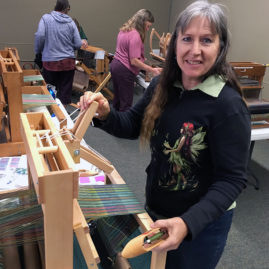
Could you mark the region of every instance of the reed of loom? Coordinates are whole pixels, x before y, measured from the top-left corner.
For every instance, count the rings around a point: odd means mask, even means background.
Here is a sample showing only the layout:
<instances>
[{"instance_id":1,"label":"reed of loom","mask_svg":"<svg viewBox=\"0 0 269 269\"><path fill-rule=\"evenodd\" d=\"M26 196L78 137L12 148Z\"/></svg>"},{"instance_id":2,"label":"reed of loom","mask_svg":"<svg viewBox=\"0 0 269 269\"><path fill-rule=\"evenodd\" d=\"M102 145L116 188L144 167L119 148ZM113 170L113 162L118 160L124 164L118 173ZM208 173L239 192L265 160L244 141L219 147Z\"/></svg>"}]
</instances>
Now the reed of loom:
<instances>
[{"instance_id":1,"label":"reed of loom","mask_svg":"<svg viewBox=\"0 0 269 269\"><path fill-rule=\"evenodd\" d=\"M23 112L22 94L49 94L44 80L40 81L40 85L32 85L33 83L24 81L24 77L31 75L34 79L41 76L39 70L22 70L19 63L19 58L17 50L14 48L8 48L0 51L0 75L2 78L2 84L0 87L0 111L1 115L4 119L4 123L1 129L4 128L6 138L6 142L1 141L0 146L0 157L8 156L23 155L25 151L20 132L18 132L20 126L19 113ZM52 111L64 125L64 115L58 106L56 104L51 106ZM4 111L7 106L8 110ZM7 101L5 98L6 95Z\"/></svg>"},{"instance_id":2,"label":"reed of loom","mask_svg":"<svg viewBox=\"0 0 269 269\"><path fill-rule=\"evenodd\" d=\"M20 113L22 136L25 144L29 169L29 176L32 180L29 184L34 187L39 202L42 206L44 218L45 259L46 269L60 269L64 268L69 269L73 269L73 229L75 232L88 267L97 269L98 256L93 243L89 235L88 226L79 206L77 201L78 191L78 173L74 168L74 163L61 137L55 127L48 112L38 113Z\"/></svg>"}]
</instances>

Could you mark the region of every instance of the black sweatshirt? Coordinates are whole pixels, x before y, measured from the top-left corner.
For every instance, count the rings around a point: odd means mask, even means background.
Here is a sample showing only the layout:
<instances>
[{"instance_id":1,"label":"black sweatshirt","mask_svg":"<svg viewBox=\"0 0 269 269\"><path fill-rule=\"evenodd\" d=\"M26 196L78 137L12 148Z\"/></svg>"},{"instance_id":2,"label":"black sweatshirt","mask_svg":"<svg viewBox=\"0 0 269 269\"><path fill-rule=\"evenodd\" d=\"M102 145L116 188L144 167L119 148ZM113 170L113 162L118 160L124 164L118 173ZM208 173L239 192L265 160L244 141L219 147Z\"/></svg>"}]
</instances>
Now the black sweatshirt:
<instances>
[{"instance_id":1,"label":"black sweatshirt","mask_svg":"<svg viewBox=\"0 0 269 269\"><path fill-rule=\"evenodd\" d=\"M249 112L239 93L226 83L216 98L198 89L194 90L184 90L174 86L169 92L168 101L162 114L156 122L150 143L151 153L151 161L147 168L146 201L147 206L155 213L168 218L178 216L182 218L188 226L189 232L188 238L192 239L210 223L223 214L232 204L245 186L247 175L247 165L249 152L251 129ZM102 122L95 119L95 125L118 137L133 139L138 138L144 111L150 100L159 79L155 78L151 83L140 100L127 112L117 112L112 108L107 120Z\"/></svg>"}]
</instances>

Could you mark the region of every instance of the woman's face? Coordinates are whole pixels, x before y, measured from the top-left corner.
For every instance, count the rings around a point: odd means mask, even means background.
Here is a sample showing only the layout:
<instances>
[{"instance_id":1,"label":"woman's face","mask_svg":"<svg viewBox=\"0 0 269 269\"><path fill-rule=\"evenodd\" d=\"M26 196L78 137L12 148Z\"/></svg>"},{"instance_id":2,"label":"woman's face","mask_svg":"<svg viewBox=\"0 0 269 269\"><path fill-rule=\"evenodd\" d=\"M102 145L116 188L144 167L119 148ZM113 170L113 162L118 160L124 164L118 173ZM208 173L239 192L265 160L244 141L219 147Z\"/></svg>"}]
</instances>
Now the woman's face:
<instances>
[{"instance_id":1,"label":"woman's face","mask_svg":"<svg viewBox=\"0 0 269 269\"><path fill-rule=\"evenodd\" d=\"M145 24L145 31L148 31L152 25L152 23L148 21L146 21Z\"/></svg>"},{"instance_id":2,"label":"woman's face","mask_svg":"<svg viewBox=\"0 0 269 269\"><path fill-rule=\"evenodd\" d=\"M184 33L182 33L179 31L176 43L176 56L177 62L182 71L182 80L183 86L187 89L191 88L195 86L201 82L201 77L207 73L211 69L215 62L219 53L220 49L220 42L219 35L212 32L211 26L209 20L205 17L196 17L191 20L189 24Z\"/></svg>"}]
</instances>

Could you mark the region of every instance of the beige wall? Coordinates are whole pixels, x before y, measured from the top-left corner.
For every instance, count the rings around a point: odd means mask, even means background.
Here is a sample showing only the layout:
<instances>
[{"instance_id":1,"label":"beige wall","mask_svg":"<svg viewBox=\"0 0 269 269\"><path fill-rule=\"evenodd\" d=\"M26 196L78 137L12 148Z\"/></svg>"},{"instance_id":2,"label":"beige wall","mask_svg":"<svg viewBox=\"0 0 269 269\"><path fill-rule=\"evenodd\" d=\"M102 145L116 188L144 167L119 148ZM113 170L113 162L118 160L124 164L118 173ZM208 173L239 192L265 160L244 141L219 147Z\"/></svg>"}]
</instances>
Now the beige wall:
<instances>
[{"instance_id":1,"label":"beige wall","mask_svg":"<svg viewBox=\"0 0 269 269\"><path fill-rule=\"evenodd\" d=\"M227 8L227 12L229 21L229 25L232 36L231 43L232 43L228 59L230 61L255 61L264 64L269 63L269 33L268 29L269 25L269 20L268 16L269 4L269 0L222 0L216 1L213 2L223 3ZM170 24L169 30L172 31L172 30L177 17L178 13L192 1L184 0L179 1L173 0ZM265 98L269 98L269 70L267 70L264 79L264 88L262 92Z\"/></svg>"},{"instance_id":2,"label":"beige wall","mask_svg":"<svg viewBox=\"0 0 269 269\"><path fill-rule=\"evenodd\" d=\"M160 0L100 0L96 1L84 0L69 0L71 7L70 16L77 18L83 27L91 45L103 48L112 53L115 51L116 39L119 27L138 10L142 8L147 8L152 12L155 18L155 22L153 26L157 29L161 31L167 32L169 25L170 0L166 1ZM24 61L28 61L33 60L34 56L33 48L34 34L37 29L38 23L42 15L49 12L54 8L56 0L9 0L7 1L1 0L0 17L0 50L7 46L14 46L18 48L20 57ZM145 47L148 53L148 38Z\"/></svg>"},{"instance_id":3,"label":"beige wall","mask_svg":"<svg viewBox=\"0 0 269 269\"><path fill-rule=\"evenodd\" d=\"M100 0L96 1L82 0L70 0L71 9L70 16L78 18L84 29L89 39L89 43L95 46L101 47L114 54L117 33L120 26L134 13L141 8L147 8L152 11L155 17L155 24L153 25L159 33L171 31L176 20L178 13L193 0L172 0L168 1L160 0ZM232 44L228 59L231 61L256 61L260 63L269 63L269 52L268 48L269 40L268 30L269 22L268 16L269 4L269 0L220 0L215 2L220 2L224 4L228 7L228 13L230 28L232 35ZM14 46L18 48L22 60L28 61L34 59L33 47L34 35L41 15L52 10L55 4L55 0L1 0L0 19L0 49L6 46ZM264 78L264 95L269 97L269 70ZM148 38L145 47L148 53Z\"/></svg>"}]
</instances>

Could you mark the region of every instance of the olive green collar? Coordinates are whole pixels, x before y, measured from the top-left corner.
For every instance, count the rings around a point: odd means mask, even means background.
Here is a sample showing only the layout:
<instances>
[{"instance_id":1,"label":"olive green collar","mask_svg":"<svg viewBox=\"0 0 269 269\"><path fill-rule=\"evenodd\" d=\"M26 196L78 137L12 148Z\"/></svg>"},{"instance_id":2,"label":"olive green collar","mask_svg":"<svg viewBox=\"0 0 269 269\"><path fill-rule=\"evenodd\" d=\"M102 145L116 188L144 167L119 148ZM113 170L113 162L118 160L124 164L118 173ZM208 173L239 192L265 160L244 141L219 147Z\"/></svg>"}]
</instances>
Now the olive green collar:
<instances>
[{"instance_id":1,"label":"olive green collar","mask_svg":"<svg viewBox=\"0 0 269 269\"><path fill-rule=\"evenodd\" d=\"M210 75L212 76L210 76L202 82L200 83L196 86L190 89L191 90L196 90L198 89L206 94L207 94L213 97L218 97L218 96L220 93L226 82L226 80L225 82L221 76ZM184 89L182 83L178 81L176 81L173 86Z\"/></svg>"}]
</instances>

